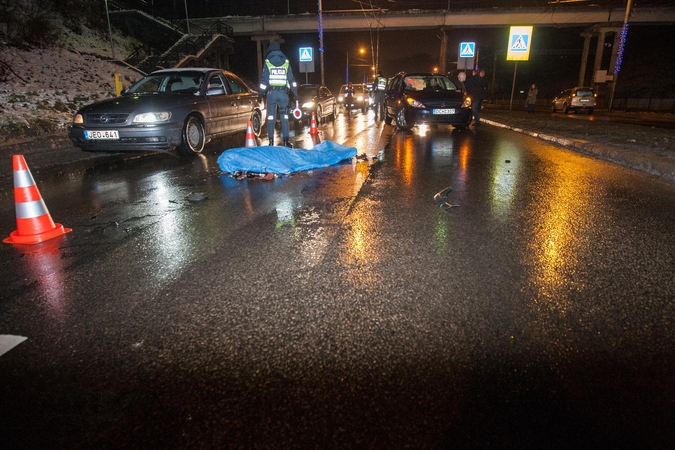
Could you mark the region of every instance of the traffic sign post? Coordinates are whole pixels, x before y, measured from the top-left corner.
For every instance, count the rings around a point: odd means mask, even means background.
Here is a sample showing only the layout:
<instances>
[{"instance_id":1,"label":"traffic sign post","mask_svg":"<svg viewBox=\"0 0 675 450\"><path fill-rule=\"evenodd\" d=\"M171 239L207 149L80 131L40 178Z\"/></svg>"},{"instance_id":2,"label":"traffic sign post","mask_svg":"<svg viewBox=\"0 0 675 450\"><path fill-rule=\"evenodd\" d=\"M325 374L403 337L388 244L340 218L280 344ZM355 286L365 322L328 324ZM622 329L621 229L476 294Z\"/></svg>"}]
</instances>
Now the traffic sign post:
<instances>
[{"instance_id":1,"label":"traffic sign post","mask_svg":"<svg viewBox=\"0 0 675 450\"><path fill-rule=\"evenodd\" d=\"M300 47L299 50L299 71L304 73L309 72L315 72L314 68L313 49L312 47Z\"/></svg>"},{"instance_id":2,"label":"traffic sign post","mask_svg":"<svg viewBox=\"0 0 675 450\"><path fill-rule=\"evenodd\" d=\"M518 61L527 61L529 58L533 26L511 26L510 30L509 41L507 52L507 60L515 61L514 72L510 104L510 111L512 108L517 71L517 65Z\"/></svg>"},{"instance_id":3,"label":"traffic sign post","mask_svg":"<svg viewBox=\"0 0 675 450\"><path fill-rule=\"evenodd\" d=\"M459 44L458 55L458 62L457 66L458 70L462 70L473 69L475 65L475 42L462 42Z\"/></svg>"}]
</instances>

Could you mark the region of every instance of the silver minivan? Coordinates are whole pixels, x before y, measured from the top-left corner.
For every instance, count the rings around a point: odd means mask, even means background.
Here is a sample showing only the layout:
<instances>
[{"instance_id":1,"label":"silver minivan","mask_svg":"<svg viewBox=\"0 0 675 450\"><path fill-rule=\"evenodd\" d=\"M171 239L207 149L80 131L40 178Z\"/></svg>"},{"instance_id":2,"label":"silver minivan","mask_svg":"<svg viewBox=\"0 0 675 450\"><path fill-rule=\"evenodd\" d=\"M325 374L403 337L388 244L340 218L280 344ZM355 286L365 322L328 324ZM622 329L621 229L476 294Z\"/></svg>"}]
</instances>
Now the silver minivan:
<instances>
[{"instance_id":1,"label":"silver minivan","mask_svg":"<svg viewBox=\"0 0 675 450\"><path fill-rule=\"evenodd\" d=\"M592 87L575 87L561 92L553 99L551 109L553 113L559 110L566 114L570 110L575 113L581 110L586 110L591 115L596 105L596 95Z\"/></svg>"}]
</instances>

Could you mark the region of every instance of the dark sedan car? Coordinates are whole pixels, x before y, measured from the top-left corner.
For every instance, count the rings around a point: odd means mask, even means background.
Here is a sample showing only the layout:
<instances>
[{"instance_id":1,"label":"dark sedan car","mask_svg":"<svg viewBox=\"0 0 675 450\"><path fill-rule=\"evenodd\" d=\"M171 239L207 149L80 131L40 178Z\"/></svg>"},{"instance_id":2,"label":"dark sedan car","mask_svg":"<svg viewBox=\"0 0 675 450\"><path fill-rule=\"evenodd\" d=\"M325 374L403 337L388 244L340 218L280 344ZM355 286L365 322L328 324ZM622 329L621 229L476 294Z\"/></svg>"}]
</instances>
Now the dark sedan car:
<instances>
[{"instance_id":1,"label":"dark sedan car","mask_svg":"<svg viewBox=\"0 0 675 450\"><path fill-rule=\"evenodd\" d=\"M450 79L441 75L421 73L399 73L391 79L386 92L386 112L385 123L390 124L395 120L397 127L404 130L410 129L417 123L433 124L448 124L460 129L465 128L470 125L472 118L471 99L454 84Z\"/></svg>"},{"instance_id":2,"label":"dark sedan car","mask_svg":"<svg viewBox=\"0 0 675 450\"><path fill-rule=\"evenodd\" d=\"M154 72L140 80L118 97L97 102L84 107L77 112L67 132L74 145L86 151L100 151L107 152L161 150L176 148L183 155L199 154L210 139L229 133L246 130L247 122L251 120L254 133L260 135L264 114L257 101L257 93L249 88L241 79L232 73L217 69L199 68L161 70Z\"/></svg>"},{"instance_id":3,"label":"dark sedan car","mask_svg":"<svg viewBox=\"0 0 675 450\"><path fill-rule=\"evenodd\" d=\"M302 116L300 120L305 120L308 124L311 119L312 112L314 111L317 123L327 120L334 120L337 112L336 99L330 90L326 86L322 86L309 84L304 84L298 87L298 101Z\"/></svg>"}]
</instances>

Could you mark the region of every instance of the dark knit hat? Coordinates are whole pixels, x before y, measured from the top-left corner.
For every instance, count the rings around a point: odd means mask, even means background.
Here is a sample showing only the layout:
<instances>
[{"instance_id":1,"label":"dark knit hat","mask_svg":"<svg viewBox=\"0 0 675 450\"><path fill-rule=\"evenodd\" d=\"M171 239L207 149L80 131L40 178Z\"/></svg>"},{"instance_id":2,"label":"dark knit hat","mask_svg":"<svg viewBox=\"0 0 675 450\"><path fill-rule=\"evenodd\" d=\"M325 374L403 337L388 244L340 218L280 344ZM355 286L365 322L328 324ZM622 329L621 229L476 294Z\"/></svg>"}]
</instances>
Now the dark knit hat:
<instances>
[{"instance_id":1,"label":"dark knit hat","mask_svg":"<svg viewBox=\"0 0 675 450\"><path fill-rule=\"evenodd\" d=\"M278 42L274 41L270 43L267 49L267 54L271 53L273 51L280 51L280 46Z\"/></svg>"}]
</instances>

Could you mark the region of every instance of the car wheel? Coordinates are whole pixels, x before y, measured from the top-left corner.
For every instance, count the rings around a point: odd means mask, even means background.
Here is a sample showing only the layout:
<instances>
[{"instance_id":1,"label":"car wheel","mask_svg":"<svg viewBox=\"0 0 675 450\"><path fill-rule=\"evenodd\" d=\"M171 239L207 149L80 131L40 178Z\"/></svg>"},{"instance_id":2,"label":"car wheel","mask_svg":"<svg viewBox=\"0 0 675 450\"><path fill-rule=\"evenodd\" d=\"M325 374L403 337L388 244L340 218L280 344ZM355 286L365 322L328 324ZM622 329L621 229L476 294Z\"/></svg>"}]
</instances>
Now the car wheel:
<instances>
[{"instance_id":1,"label":"car wheel","mask_svg":"<svg viewBox=\"0 0 675 450\"><path fill-rule=\"evenodd\" d=\"M562 111L565 115L566 114L569 112L569 107L568 109L567 103L563 103Z\"/></svg>"},{"instance_id":2,"label":"car wheel","mask_svg":"<svg viewBox=\"0 0 675 450\"><path fill-rule=\"evenodd\" d=\"M332 112L330 116L330 119L333 123L336 119L337 113L337 108L338 108L336 104L333 104Z\"/></svg>"},{"instance_id":3,"label":"car wheel","mask_svg":"<svg viewBox=\"0 0 675 450\"><path fill-rule=\"evenodd\" d=\"M415 124L407 120L405 108L401 108L398 112L396 116L396 126L402 130L410 130L413 126Z\"/></svg>"},{"instance_id":4,"label":"car wheel","mask_svg":"<svg viewBox=\"0 0 675 450\"><path fill-rule=\"evenodd\" d=\"M197 117L189 115L184 124L182 132L182 140L181 144L178 148L179 153L183 155L193 155L201 153L205 144L205 134L203 126Z\"/></svg>"},{"instance_id":5,"label":"car wheel","mask_svg":"<svg viewBox=\"0 0 675 450\"><path fill-rule=\"evenodd\" d=\"M322 115L323 113L323 112L320 106L317 106L316 115L317 126L319 124L320 124L324 123L324 119Z\"/></svg>"},{"instance_id":6,"label":"car wheel","mask_svg":"<svg viewBox=\"0 0 675 450\"><path fill-rule=\"evenodd\" d=\"M555 104L552 104L551 109L551 110L554 114L556 111L556 109Z\"/></svg>"},{"instance_id":7,"label":"car wheel","mask_svg":"<svg viewBox=\"0 0 675 450\"><path fill-rule=\"evenodd\" d=\"M256 137L260 137L262 130L263 123L260 111L254 111L250 119L252 124L252 128L253 132Z\"/></svg>"}]
</instances>

